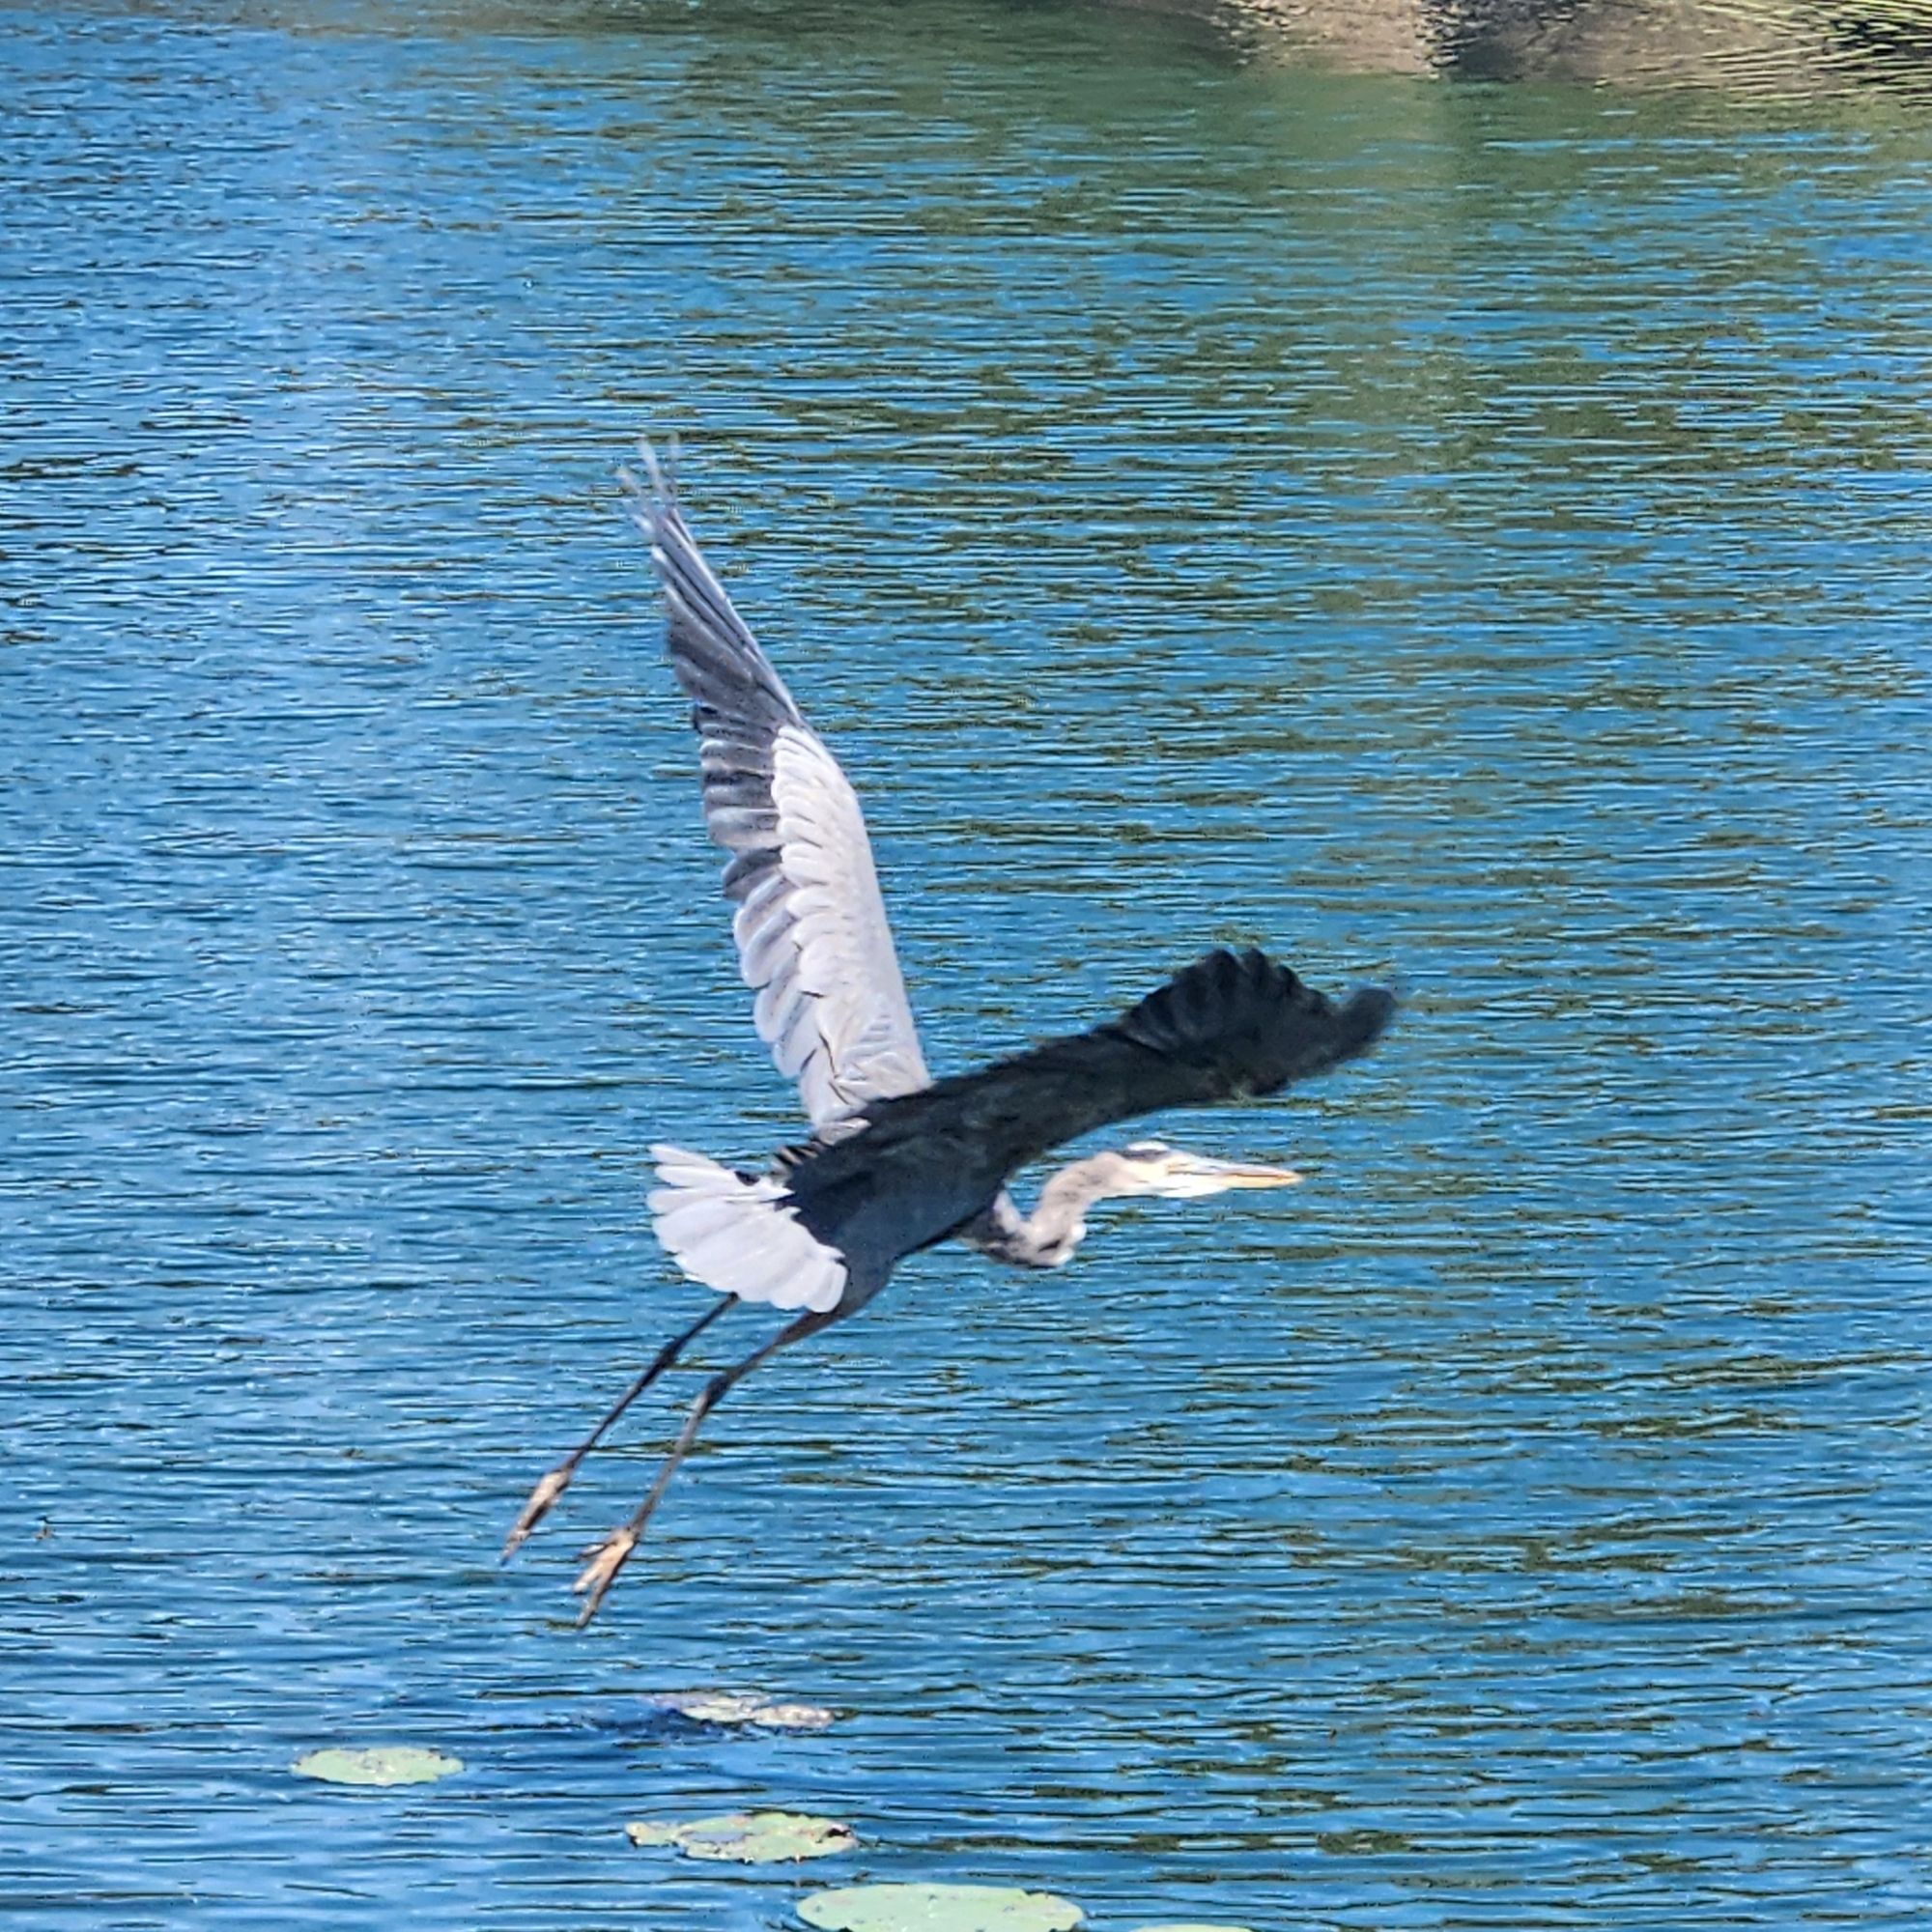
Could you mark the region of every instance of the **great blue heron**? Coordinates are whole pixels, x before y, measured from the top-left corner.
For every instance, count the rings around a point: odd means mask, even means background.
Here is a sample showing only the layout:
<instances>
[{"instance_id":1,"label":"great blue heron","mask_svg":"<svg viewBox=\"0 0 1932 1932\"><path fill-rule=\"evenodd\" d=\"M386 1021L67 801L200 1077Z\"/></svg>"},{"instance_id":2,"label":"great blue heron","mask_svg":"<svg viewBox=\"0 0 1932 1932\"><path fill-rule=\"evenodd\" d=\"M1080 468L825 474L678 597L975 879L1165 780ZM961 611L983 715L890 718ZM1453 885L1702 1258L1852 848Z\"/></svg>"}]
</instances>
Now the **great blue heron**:
<instances>
[{"instance_id":1,"label":"great blue heron","mask_svg":"<svg viewBox=\"0 0 1932 1932\"><path fill-rule=\"evenodd\" d=\"M697 548L649 445L642 446L649 488L621 472L665 594L668 651L699 736L703 809L711 837L732 855L724 875L745 982L755 991L754 1023L782 1072L798 1081L812 1135L761 1173L738 1171L668 1145L651 1148L660 1185L648 1196L659 1241L687 1276L724 1296L667 1344L582 1444L538 1482L504 1545L510 1555L563 1492L579 1464L625 1410L734 1299L798 1312L788 1325L705 1384L639 1509L593 1549L574 1587L583 1599L580 1626L593 1617L709 1412L739 1380L777 1351L865 1307L903 1258L955 1235L1006 1263L1047 1268L1066 1263L1085 1235L1087 1209L1110 1196L1197 1198L1232 1189L1286 1187L1301 1178L1287 1168L1206 1158L1145 1140L1071 1162L1045 1181L1032 1214L1022 1216L1005 1187L1009 1176L1043 1152L1087 1131L1160 1109L1265 1095L1365 1051L1388 1024L1396 1002L1386 990L1363 988L1339 1008L1259 952L1211 952L1117 1019L969 1073L932 1082L923 1059L856 796L822 739L811 729Z\"/></svg>"}]
</instances>

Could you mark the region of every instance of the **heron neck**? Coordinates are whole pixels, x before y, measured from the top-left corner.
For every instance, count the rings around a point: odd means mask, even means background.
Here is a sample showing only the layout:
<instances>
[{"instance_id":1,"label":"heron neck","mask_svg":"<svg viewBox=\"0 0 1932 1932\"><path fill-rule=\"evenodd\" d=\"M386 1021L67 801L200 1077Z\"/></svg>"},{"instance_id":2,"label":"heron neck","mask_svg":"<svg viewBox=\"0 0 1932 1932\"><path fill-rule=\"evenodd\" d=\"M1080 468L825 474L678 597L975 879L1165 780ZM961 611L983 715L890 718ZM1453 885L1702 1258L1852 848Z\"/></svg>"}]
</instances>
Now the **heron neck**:
<instances>
[{"instance_id":1,"label":"heron neck","mask_svg":"<svg viewBox=\"0 0 1932 1932\"><path fill-rule=\"evenodd\" d=\"M1032 1214L1021 1216L1010 1196L1003 1192L972 1233L976 1244L994 1258L1024 1266L1055 1267L1069 1260L1085 1236L1087 1208L1107 1193L1100 1156L1070 1163L1046 1179Z\"/></svg>"}]
</instances>

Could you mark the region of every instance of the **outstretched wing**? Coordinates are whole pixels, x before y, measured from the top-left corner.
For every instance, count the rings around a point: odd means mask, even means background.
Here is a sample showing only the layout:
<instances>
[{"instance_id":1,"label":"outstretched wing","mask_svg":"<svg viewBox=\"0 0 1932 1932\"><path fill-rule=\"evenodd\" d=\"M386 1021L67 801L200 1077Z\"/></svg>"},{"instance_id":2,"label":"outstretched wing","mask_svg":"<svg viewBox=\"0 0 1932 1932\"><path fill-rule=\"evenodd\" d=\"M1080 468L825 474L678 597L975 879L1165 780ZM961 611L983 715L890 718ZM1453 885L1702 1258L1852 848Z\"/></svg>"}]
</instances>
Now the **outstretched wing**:
<instances>
[{"instance_id":1,"label":"outstretched wing","mask_svg":"<svg viewBox=\"0 0 1932 1932\"><path fill-rule=\"evenodd\" d=\"M1260 952L1212 952L1116 1020L917 1093L867 1105L863 1128L831 1142L819 1141L785 1157L789 1201L802 1227L867 1269L952 1233L963 1217L980 1210L1009 1174L1047 1150L1092 1129L1158 1110L1266 1095L1364 1052L1389 1025L1395 997L1379 988L1362 988L1339 1006Z\"/></svg>"},{"instance_id":2,"label":"outstretched wing","mask_svg":"<svg viewBox=\"0 0 1932 1932\"><path fill-rule=\"evenodd\" d=\"M754 1020L781 1071L797 1080L810 1122L822 1128L869 1100L916 1092L928 1082L857 797L823 741L811 730L694 541L650 448L642 447L651 489L626 474L633 516L648 537L666 600L668 651L699 734L703 807L711 837L731 854L723 888L737 906L733 926L744 980L755 992Z\"/></svg>"},{"instance_id":3,"label":"outstretched wing","mask_svg":"<svg viewBox=\"0 0 1932 1932\"><path fill-rule=\"evenodd\" d=\"M784 1183L768 1177L739 1175L703 1156L661 1144L650 1149L661 1185L648 1196L658 1240L688 1277L717 1291L784 1309L827 1311L838 1304L849 1279L842 1255L819 1241L796 1220Z\"/></svg>"}]
</instances>

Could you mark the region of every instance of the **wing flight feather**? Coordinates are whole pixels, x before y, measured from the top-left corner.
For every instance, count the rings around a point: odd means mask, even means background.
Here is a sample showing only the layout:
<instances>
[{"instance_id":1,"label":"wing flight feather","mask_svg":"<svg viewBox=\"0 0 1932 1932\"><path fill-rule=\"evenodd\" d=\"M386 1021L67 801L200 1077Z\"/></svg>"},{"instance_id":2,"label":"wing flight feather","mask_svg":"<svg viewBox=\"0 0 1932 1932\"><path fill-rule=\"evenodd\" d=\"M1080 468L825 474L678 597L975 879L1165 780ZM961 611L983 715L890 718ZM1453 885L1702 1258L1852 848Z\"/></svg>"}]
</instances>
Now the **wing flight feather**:
<instances>
[{"instance_id":1,"label":"wing flight feather","mask_svg":"<svg viewBox=\"0 0 1932 1932\"><path fill-rule=\"evenodd\" d=\"M729 854L724 892L737 904L733 926L744 980L755 994L754 1022L781 1070L798 1082L808 1116L815 1127L835 1122L871 1099L915 1092L929 1083L857 797L829 750L809 724L704 558L676 506L672 493L647 445L643 450L651 490L627 475L633 517L649 539L666 604L668 651L699 734L703 806L710 835Z\"/></svg>"},{"instance_id":2,"label":"wing flight feather","mask_svg":"<svg viewBox=\"0 0 1932 1932\"><path fill-rule=\"evenodd\" d=\"M814 1236L795 1216L784 1182L768 1177L746 1178L693 1152L661 1144L650 1149L661 1183L647 1198L659 1242L689 1277L722 1293L782 1309L832 1310L846 1292L848 1273L842 1255Z\"/></svg>"},{"instance_id":3,"label":"wing flight feather","mask_svg":"<svg viewBox=\"0 0 1932 1932\"><path fill-rule=\"evenodd\" d=\"M1208 1105L1265 1095L1367 1051L1394 1016L1395 999L1381 988L1362 988L1339 1006L1257 951L1209 952L1121 1016L1084 1034L1058 1038L993 1065L867 1106L863 1127L834 1142L819 1140L784 1158L790 1195L805 1225L822 1233L829 1225L822 1206L861 1189L891 1195L934 1171L978 1175L987 1194L1023 1163L1092 1129L1172 1107Z\"/></svg>"}]
</instances>

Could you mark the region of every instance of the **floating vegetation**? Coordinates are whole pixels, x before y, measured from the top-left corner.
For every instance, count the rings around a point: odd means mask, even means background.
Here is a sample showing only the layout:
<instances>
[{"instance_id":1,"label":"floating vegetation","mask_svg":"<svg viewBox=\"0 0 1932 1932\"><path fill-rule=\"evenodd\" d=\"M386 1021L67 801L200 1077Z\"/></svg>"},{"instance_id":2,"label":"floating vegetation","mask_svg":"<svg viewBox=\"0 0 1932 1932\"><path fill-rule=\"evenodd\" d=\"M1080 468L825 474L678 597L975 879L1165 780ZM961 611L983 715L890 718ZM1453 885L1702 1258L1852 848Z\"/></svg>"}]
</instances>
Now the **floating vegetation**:
<instances>
[{"instance_id":1,"label":"floating vegetation","mask_svg":"<svg viewBox=\"0 0 1932 1932\"><path fill-rule=\"evenodd\" d=\"M625 1827L632 1843L640 1846L672 1846L691 1858L751 1863L794 1861L837 1855L854 1849L859 1841L851 1828L832 1819L777 1810L737 1812L683 1823L632 1822Z\"/></svg>"},{"instance_id":2,"label":"floating vegetation","mask_svg":"<svg viewBox=\"0 0 1932 1932\"><path fill-rule=\"evenodd\" d=\"M811 1731L826 1729L836 1720L833 1711L807 1704L774 1702L754 1695L721 1691L676 1691L652 1694L643 1700L653 1708L698 1724L776 1730Z\"/></svg>"},{"instance_id":3,"label":"floating vegetation","mask_svg":"<svg viewBox=\"0 0 1932 1932\"><path fill-rule=\"evenodd\" d=\"M1165 1922L1135 1928L1135 1932L1251 1932L1251 1928L1190 1922Z\"/></svg>"},{"instance_id":4,"label":"floating vegetation","mask_svg":"<svg viewBox=\"0 0 1932 1932\"><path fill-rule=\"evenodd\" d=\"M296 1760L291 1768L296 1775L334 1783L364 1786L393 1786L432 1782L463 1771L462 1759L425 1748L403 1745L384 1745L355 1748L327 1747L312 1751Z\"/></svg>"},{"instance_id":5,"label":"floating vegetation","mask_svg":"<svg viewBox=\"0 0 1932 1932\"><path fill-rule=\"evenodd\" d=\"M1085 1918L1082 1910L1070 1901L1049 1893L980 1886L933 1884L880 1884L823 1891L810 1895L799 1906L799 1917L821 1932L1069 1932Z\"/></svg>"}]
</instances>

